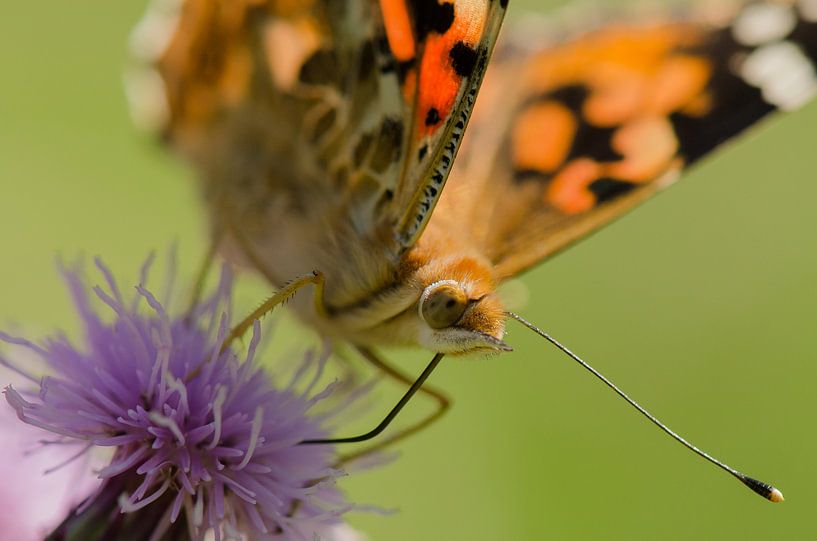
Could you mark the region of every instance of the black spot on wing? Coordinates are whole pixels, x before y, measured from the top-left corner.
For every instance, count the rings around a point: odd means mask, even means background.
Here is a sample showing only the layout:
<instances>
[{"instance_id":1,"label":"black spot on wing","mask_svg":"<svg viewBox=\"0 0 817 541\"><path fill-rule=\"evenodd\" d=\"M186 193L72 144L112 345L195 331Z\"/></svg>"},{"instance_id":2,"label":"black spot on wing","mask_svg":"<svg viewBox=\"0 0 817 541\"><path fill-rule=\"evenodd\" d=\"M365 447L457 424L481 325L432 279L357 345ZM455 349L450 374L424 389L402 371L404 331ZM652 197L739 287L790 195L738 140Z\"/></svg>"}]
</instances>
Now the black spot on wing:
<instances>
[{"instance_id":1,"label":"black spot on wing","mask_svg":"<svg viewBox=\"0 0 817 541\"><path fill-rule=\"evenodd\" d=\"M335 52L329 49L320 49L313 54L310 58L305 61L300 70L299 77L300 81L307 84L322 85L332 85L340 80L339 64Z\"/></svg>"},{"instance_id":2,"label":"black spot on wing","mask_svg":"<svg viewBox=\"0 0 817 541\"><path fill-rule=\"evenodd\" d=\"M367 41L362 46L359 54L358 65L358 80L364 80L371 76L375 62L375 44L371 41Z\"/></svg>"},{"instance_id":3,"label":"black spot on wing","mask_svg":"<svg viewBox=\"0 0 817 541\"><path fill-rule=\"evenodd\" d=\"M396 67L396 61L393 56L387 38L385 34L379 34L374 40L376 56L378 58L380 71L384 73L395 71Z\"/></svg>"},{"instance_id":4,"label":"black spot on wing","mask_svg":"<svg viewBox=\"0 0 817 541\"><path fill-rule=\"evenodd\" d=\"M398 78L401 83L405 81L408 73L415 67L415 59L401 62L397 63L397 68Z\"/></svg>"},{"instance_id":5,"label":"black spot on wing","mask_svg":"<svg viewBox=\"0 0 817 541\"><path fill-rule=\"evenodd\" d=\"M404 82L407 74L415 65L415 58L404 61L398 62L392 52L385 35L379 35L375 40L375 49L377 61L377 66L381 74L396 73L400 82ZM361 62L361 69L366 68Z\"/></svg>"},{"instance_id":6,"label":"black spot on wing","mask_svg":"<svg viewBox=\"0 0 817 541\"><path fill-rule=\"evenodd\" d=\"M467 77L471 75L476 66L478 58L478 54L476 50L460 40L452 48L449 54L455 72L462 77Z\"/></svg>"},{"instance_id":7,"label":"black spot on wing","mask_svg":"<svg viewBox=\"0 0 817 541\"><path fill-rule=\"evenodd\" d=\"M594 181L588 185L588 190L594 194L598 203L603 203L614 199L629 192L637 186L632 183L610 178L602 178Z\"/></svg>"},{"instance_id":8,"label":"black spot on wing","mask_svg":"<svg viewBox=\"0 0 817 541\"><path fill-rule=\"evenodd\" d=\"M386 170L390 164L399 160L401 154L403 133L403 124L399 119L385 118L382 123L375 143L373 148L369 165L371 169L377 172L382 172Z\"/></svg>"},{"instance_id":9,"label":"black spot on wing","mask_svg":"<svg viewBox=\"0 0 817 541\"><path fill-rule=\"evenodd\" d=\"M573 143L565 161L568 162L574 159L584 157L589 158L601 163L619 161L623 159L623 155L614 150L611 144L613 136L618 127L598 127L580 120L574 139Z\"/></svg>"},{"instance_id":10,"label":"black spot on wing","mask_svg":"<svg viewBox=\"0 0 817 541\"><path fill-rule=\"evenodd\" d=\"M426 39L427 35L432 32L443 34L448 31L453 23L455 15L453 3L447 2L441 3L437 0L410 0L409 3L413 12L413 18L415 29L415 35L418 41L422 41Z\"/></svg>"},{"instance_id":11,"label":"black spot on wing","mask_svg":"<svg viewBox=\"0 0 817 541\"><path fill-rule=\"evenodd\" d=\"M728 28L715 33L709 41L698 48L688 52L699 54L713 63L712 78L707 87L712 96L712 110L700 117L677 112L671 114L670 119L679 142L679 153L689 165L712 151L717 146L741 132L768 114L776 110L775 106L765 101L760 90L749 84L733 71L735 60L749 53L751 49L736 42Z\"/></svg>"},{"instance_id":12,"label":"black spot on wing","mask_svg":"<svg viewBox=\"0 0 817 541\"><path fill-rule=\"evenodd\" d=\"M562 165L578 158L588 158L600 163L609 162L616 162L622 160L623 156L612 148L612 137L619 126L607 127L601 127L590 124L583 118L582 111L586 100L590 92L586 86L579 84L563 86L548 92L536 95L525 102L527 107L537 103L550 102L557 103L567 108L577 120L577 130L572 143ZM534 181L542 183L547 183L551 181L552 175L542 171L525 169L515 171L514 176L515 182L520 183ZM519 114L524 114L524 107Z\"/></svg>"},{"instance_id":13,"label":"black spot on wing","mask_svg":"<svg viewBox=\"0 0 817 541\"><path fill-rule=\"evenodd\" d=\"M355 168L360 168L363 164L371 149L374 138L373 134L369 133L365 133L360 138L353 151L353 164Z\"/></svg>"},{"instance_id":14,"label":"black spot on wing","mask_svg":"<svg viewBox=\"0 0 817 541\"><path fill-rule=\"evenodd\" d=\"M325 111L316 121L313 131L308 136L309 141L314 144L327 132L332 129L337 121L337 110L333 108Z\"/></svg>"},{"instance_id":15,"label":"black spot on wing","mask_svg":"<svg viewBox=\"0 0 817 541\"><path fill-rule=\"evenodd\" d=\"M418 161L422 161L424 159L428 152L428 146L429 145L425 144L419 149L418 154Z\"/></svg>"},{"instance_id":16,"label":"black spot on wing","mask_svg":"<svg viewBox=\"0 0 817 541\"><path fill-rule=\"evenodd\" d=\"M618 127L601 127L590 124L583 117L583 110L584 104L590 93L586 86L579 84L572 85L566 85L545 93L539 94L527 101L528 104L547 102L556 102L567 108L577 120L577 131L569 151L566 157L565 162L582 157L590 158L598 162L611 162L623 159L622 155L614 150L611 145L613 135Z\"/></svg>"},{"instance_id":17,"label":"black spot on wing","mask_svg":"<svg viewBox=\"0 0 817 541\"><path fill-rule=\"evenodd\" d=\"M442 119L439 114L439 111L435 108L431 106L428 111L424 122L426 126L433 126L439 123Z\"/></svg>"},{"instance_id":18,"label":"black spot on wing","mask_svg":"<svg viewBox=\"0 0 817 541\"><path fill-rule=\"evenodd\" d=\"M519 169L514 171L513 176L514 183L536 182L546 184L552 180L552 175L536 169Z\"/></svg>"},{"instance_id":19,"label":"black spot on wing","mask_svg":"<svg viewBox=\"0 0 817 541\"><path fill-rule=\"evenodd\" d=\"M555 101L561 104L573 112L577 117L581 116L584 104L590 93L589 89L585 86L580 84L572 84L563 86L543 94L537 97L535 101Z\"/></svg>"}]
</instances>

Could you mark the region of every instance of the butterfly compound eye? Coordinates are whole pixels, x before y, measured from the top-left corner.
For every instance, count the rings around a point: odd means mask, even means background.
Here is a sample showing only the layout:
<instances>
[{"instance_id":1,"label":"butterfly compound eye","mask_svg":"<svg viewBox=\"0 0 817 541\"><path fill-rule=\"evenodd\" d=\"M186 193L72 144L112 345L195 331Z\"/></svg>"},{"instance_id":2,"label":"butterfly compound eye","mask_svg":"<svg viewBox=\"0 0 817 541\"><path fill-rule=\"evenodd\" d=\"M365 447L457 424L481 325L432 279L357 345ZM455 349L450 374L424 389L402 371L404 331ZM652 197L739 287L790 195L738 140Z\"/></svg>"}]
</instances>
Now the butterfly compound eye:
<instances>
[{"instance_id":1,"label":"butterfly compound eye","mask_svg":"<svg viewBox=\"0 0 817 541\"><path fill-rule=\"evenodd\" d=\"M421 298L421 315L425 322L433 329L441 329L455 324L462 316L468 304L468 297L461 287L455 283L437 283L428 287Z\"/></svg>"}]
</instances>

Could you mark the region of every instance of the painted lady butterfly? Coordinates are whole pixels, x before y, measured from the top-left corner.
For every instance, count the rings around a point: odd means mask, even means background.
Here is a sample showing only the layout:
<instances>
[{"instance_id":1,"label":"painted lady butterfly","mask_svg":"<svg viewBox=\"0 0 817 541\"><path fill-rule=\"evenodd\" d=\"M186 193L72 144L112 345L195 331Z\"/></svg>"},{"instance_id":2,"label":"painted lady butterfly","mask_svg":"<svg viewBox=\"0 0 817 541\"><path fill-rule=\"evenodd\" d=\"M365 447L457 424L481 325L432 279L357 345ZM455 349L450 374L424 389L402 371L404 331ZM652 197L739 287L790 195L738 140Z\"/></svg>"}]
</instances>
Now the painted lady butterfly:
<instances>
[{"instance_id":1,"label":"painted lady butterfly","mask_svg":"<svg viewBox=\"0 0 817 541\"><path fill-rule=\"evenodd\" d=\"M507 6L507 0L160 0L134 35L144 70L137 79L140 117L158 129L169 145L196 167L221 253L255 267L279 288L292 278L319 269L323 279L317 310L302 298L294 303L302 318L328 336L368 348L384 345L418 345L440 354L503 351L506 312L495 291L499 283L540 262L617 217L674 181L685 168L773 111L795 109L817 93L817 0L769 1L688 11L688 16L633 23L612 23L588 32L551 41L534 31L508 32L488 65Z\"/></svg>"}]
</instances>

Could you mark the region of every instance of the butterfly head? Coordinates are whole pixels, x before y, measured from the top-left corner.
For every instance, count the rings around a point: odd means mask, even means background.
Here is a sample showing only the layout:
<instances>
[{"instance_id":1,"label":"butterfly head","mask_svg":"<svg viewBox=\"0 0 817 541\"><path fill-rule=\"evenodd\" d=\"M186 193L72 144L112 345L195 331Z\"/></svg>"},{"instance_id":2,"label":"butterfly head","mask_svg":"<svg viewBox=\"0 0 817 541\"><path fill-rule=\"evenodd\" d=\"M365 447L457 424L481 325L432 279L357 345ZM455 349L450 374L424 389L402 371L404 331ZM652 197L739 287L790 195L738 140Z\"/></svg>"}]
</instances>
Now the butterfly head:
<instances>
[{"instance_id":1,"label":"butterfly head","mask_svg":"<svg viewBox=\"0 0 817 541\"><path fill-rule=\"evenodd\" d=\"M449 354L488 353L495 353L512 350L502 339L504 333L505 313L501 303L490 283L484 283L474 276L465 276L458 279L443 279L432 282L424 288L418 303L418 311L421 322L419 336L421 344L431 350Z\"/></svg>"}]
</instances>

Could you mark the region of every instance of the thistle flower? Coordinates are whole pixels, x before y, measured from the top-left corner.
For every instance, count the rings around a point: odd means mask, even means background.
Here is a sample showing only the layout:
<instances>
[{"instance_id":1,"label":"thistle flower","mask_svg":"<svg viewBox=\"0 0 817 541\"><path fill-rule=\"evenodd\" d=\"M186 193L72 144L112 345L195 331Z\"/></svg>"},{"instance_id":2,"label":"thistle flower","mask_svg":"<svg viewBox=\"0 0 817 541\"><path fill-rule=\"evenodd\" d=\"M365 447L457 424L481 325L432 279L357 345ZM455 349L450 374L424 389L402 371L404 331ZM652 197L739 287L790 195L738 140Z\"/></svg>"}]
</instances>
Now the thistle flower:
<instances>
[{"instance_id":1,"label":"thistle flower","mask_svg":"<svg viewBox=\"0 0 817 541\"><path fill-rule=\"evenodd\" d=\"M3 481L0 485L0 538L18 541L41 541L62 519L73 508L94 491L99 483L91 474L87 461L72 460L76 452L75 446L41 442L43 434L40 429L19 422L12 408L1 407L0 415L0 477ZM24 379L0 366L0 381L26 385Z\"/></svg>"},{"instance_id":2,"label":"thistle flower","mask_svg":"<svg viewBox=\"0 0 817 541\"><path fill-rule=\"evenodd\" d=\"M317 375L305 390L276 387L270 376L253 363L261 332L257 323L244 361L229 348L222 348L229 326L230 276L225 270L216 293L184 317L172 317L150 291L140 284L133 298L126 302L110 272L98 261L108 289L97 286L92 291L113 312L113 321L107 324L96 312L77 270L63 272L85 330L85 346L78 347L61 334L38 344L3 334L0 339L30 349L45 361L48 375L40 380L21 367L14 367L39 388L35 399L10 386L5 389L6 398L21 420L71 441L84 442L86 451L94 447L113 448L113 460L97 473L103 481L100 490L62 523L53 536L60 539L108 539L126 535L128 539L306 539L338 531L339 516L350 509L334 483L342 472L332 466L336 459L332 446L298 446L302 440L327 437L320 417L307 415L311 407L330 394L331 386L314 395ZM144 283L149 262L142 273Z\"/></svg>"}]
</instances>

